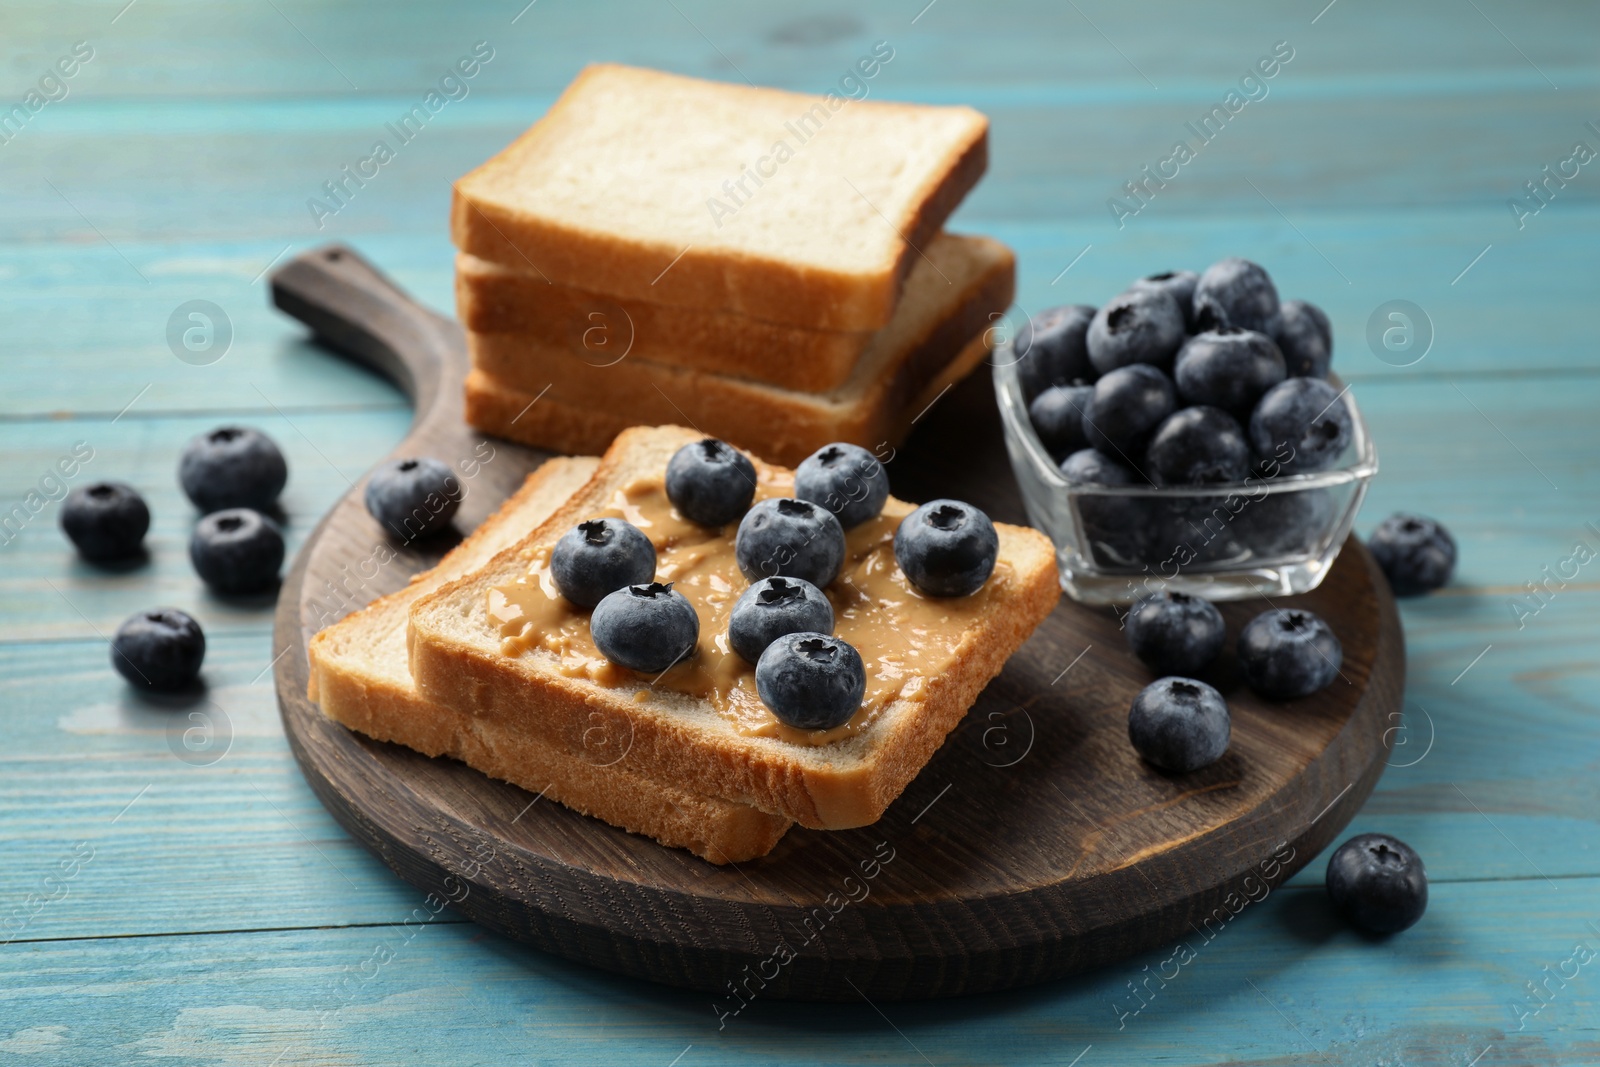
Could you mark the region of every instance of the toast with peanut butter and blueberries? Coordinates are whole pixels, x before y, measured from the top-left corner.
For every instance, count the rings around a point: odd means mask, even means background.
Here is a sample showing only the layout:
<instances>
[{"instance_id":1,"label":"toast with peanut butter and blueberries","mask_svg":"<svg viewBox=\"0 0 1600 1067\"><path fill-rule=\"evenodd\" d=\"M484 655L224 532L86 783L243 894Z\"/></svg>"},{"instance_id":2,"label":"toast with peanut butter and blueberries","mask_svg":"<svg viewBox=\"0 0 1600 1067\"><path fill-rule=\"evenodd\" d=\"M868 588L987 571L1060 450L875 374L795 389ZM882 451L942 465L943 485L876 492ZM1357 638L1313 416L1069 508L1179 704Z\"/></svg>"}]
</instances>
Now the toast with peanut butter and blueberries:
<instances>
[{"instance_id":1,"label":"toast with peanut butter and blueberries","mask_svg":"<svg viewBox=\"0 0 1600 1067\"><path fill-rule=\"evenodd\" d=\"M576 753L537 733L478 718L424 698L412 683L407 664L406 625L410 605L450 581L472 572L539 525L587 482L599 463L594 457L552 458L530 475L521 489L431 571L415 576L408 587L382 598L314 635L309 645L310 696L330 718L375 739L399 743L430 756L451 756L478 770L622 828L692 852L714 863L738 862L768 853L791 825L790 820L739 803L696 793L677 784L645 778L624 767L610 766L611 752L594 746Z\"/></svg>"},{"instance_id":2,"label":"toast with peanut butter and blueberries","mask_svg":"<svg viewBox=\"0 0 1600 1067\"><path fill-rule=\"evenodd\" d=\"M516 333L468 333L474 373L467 386L467 420L484 431L564 452L600 452L627 426L684 422L777 462L795 463L824 445L842 440L870 447L897 445L918 415L952 383L966 376L987 356L987 330L1012 302L1015 258L1006 246L987 238L943 234L929 245L927 261L918 261L892 324L876 333L844 385L827 393L811 393L634 357L595 362ZM575 422L564 409L575 409L583 416Z\"/></svg>"},{"instance_id":3,"label":"toast with peanut butter and blueberries","mask_svg":"<svg viewBox=\"0 0 1600 1067\"><path fill-rule=\"evenodd\" d=\"M411 608L408 632L410 673L421 695L483 724L581 752L586 730L628 740L616 770L754 807L812 828L841 829L873 823L928 761L985 687L1058 602L1059 590L1053 547L1037 530L993 523L975 507L949 499L916 507L888 496L885 467L870 453L851 444L826 446L791 471L749 457L726 444L679 426L632 427L617 438L592 478L531 534L475 571L419 598Z\"/></svg>"},{"instance_id":4,"label":"toast with peanut butter and blueberries","mask_svg":"<svg viewBox=\"0 0 1600 1067\"><path fill-rule=\"evenodd\" d=\"M971 108L889 103L734 85L612 64L586 67L544 116L508 147L454 184L451 234L458 251L562 285L674 307L734 312L761 321L836 331L876 330L890 322L909 266L982 174L987 162L987 118Z\"/></svg>"}]
</instances>

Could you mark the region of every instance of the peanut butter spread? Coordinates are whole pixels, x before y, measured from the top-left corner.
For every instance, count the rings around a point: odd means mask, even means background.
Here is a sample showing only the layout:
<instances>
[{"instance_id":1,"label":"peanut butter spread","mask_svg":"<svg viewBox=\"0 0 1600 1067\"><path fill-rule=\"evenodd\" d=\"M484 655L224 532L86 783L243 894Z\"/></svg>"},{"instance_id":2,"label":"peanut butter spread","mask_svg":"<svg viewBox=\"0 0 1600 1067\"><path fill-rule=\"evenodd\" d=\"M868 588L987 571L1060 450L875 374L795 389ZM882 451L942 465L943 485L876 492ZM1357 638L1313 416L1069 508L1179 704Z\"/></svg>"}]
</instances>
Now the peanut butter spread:
<instances>
[{"instance_id":1,"label":"peanut butter spread","mask_svg":"<svg viewBox=\"0 0 1600 1067\"><path fill-rule=\"evenodd\" d=\"M735 525L720 529L701 527L680 516L667 499L662 476L647 476L618 489L610 505L589 517L618 517L634 524L653 542L657 552L656 581L669 582L693 604L700 622L697 652L654 679L609 662L597 649L589 633L589 613L561 597L547 568L552 545L539 546L526 576L489 592L488 614L501 633L503 653L514 658L538 649L555 655L559 673L609 686L648 685L705 699L743 735L780 738L797 744L824 745L860 733L883 710L900 698L914 698L928 680L950 667L964 633L1013 579L1009 566L1001 560L983 588L968 597L932 598L915 591L896 564L893 547L895 529L911 507L892 499L880 515L846 532L847 553L839 575L825 591L835 611L835 633L856 648L866 665L867 684L862 706L848 723L828 731L803 731L781 724L758 698L753 666L731 649L727 634L728 614L748 585L734 558ZM756 499L790 495L791 476L762 471ZM647 700L649 689L639 689L636 699Z\"/></svg>"}]
</instances>

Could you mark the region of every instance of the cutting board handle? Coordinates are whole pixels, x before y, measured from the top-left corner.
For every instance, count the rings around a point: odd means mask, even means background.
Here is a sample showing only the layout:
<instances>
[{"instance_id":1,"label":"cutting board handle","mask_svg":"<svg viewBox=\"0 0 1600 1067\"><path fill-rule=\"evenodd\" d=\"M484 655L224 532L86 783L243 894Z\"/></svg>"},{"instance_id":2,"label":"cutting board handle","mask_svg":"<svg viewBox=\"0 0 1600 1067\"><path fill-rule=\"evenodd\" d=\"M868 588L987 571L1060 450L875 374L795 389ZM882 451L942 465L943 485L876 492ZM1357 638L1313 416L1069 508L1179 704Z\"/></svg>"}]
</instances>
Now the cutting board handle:
<instances>
[{"instance_id":1,"label":"cutting board handle","mask_svg":"<svg viewBox=\"0 0 1600 1067\"><path fill-rule=\"evenodd\" d=\"M458 329L441 329L445 321L412 300L405 292L350 247L333 242L302 252L272 273L270 287L274 306L308 326L323 344L382 373L402 388L412 400L420 423L440 396L459 396L465 361L450 350L460 342Z\"/></svg>"}]
</instances>

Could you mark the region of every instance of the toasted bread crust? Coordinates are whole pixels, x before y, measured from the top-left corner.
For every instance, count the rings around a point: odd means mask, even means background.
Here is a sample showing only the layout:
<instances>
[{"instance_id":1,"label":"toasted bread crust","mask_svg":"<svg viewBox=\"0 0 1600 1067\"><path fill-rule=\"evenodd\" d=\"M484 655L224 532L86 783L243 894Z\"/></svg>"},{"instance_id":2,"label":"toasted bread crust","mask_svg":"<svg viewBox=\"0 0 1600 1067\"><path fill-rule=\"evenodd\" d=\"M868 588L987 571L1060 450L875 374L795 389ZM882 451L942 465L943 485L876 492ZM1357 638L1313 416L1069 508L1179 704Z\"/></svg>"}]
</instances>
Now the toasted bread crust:
<instances>
[{"instance_id":1,"label":"toasted bread crust","mask_svg":"<svg viewBox=\"0 0 1600 1067\"><path fill-rule=\"evenodd\" d=\"M381 598L314 635L309 644L310 696L330 718L377 740L399 743L432 757L447 756L583 813L717 863L738 862L768 853L788 828L791 821L753 808L648 779L573 753L534 734L467 715L423 698L409 680L379 669L370 655L381 636L405 625L410 605L438 584L440 575L471 569L471 563L493 555L495 546L512 543L565 500L595 465L591 459L557 459L537 469L507 502L443 560L435 571L416 576L410 586Z\"/></svg>"},{"instance_id":2,"label":"toasted bread crust","mask_svg":"<svg viewBox=\"0 0 1600 1067\"><path fill-rule=\"evenodd\" d=\"M918 275L918 301L876 342L844 389L832 394L810 394L630 357L610 365L596 365L514 335L469 333L469 347L477 374L469 385L468 420L479 428L558 450L599 450L625 425L683 422L784 463L796 463L824 444L844 440L871 448L896 443L932 399L982 361L986 330L1013 299L1015 258L1003 245L985 238L946 238L939 254L944 272L932 260ZM578 438L571 437L570 420L551 408L526 408L535 395L584 413ZM508 392L503 398L472 396L491 385Z\"/></svg>"},{"instance_id":3,"label":"toasted bread crust","mask_svg":"<svg viewBox=\"0 0 1600 1067\"><path fill-rule=\"evenodd\" d=\"M811 407L776 408L769 404L720 403L707 410L703 398L693 387L670 389L642 399L641 407L626 411L601 405L581 395L564 401L567 393L550 382L548 391L529 392L510 386L475 368L468 374L465 387L466 422L486 433L557 452L588 453L604 452L622 432L644 420L667 423L687 416L705 432L751 451L761 450L783 464L793 466L826 444L845 440L873 450L881 445L898 446L909 432L913 421L950 386L981 366L990 351L984 334L972 338L919 394L903 401L883 400L870 406L859 405L833 416Z\"/></svg>"},{"instance_id":4,"label":"toasted bread crust","mask_svg":"<svg viewBox=\"0 0 1600 1067\"><path fill-rule=\"evenodd\" d=\"M591 80L616 76L618 68L606 64L585 68L542 119L493 159L463 177L453 188L451 234L459 251L552 281L620 298L640 299L679 307L730 311L752 318L820 330L857 331L878 329L890 321L912 259L981 177L987 165L987 119L971 109L945 109L968 112L965 136L951 144L940 165L919 176L910 192L915 208L904 217L884 220L902 238L897 256L866 270L833 269L752 251L736 256L716 247L678 246L529 213L496 201L493 188L501 172L520 156L539 151L549 125L571 107ZM886 112L922 110L916 106L873 102L853 105ZM725 92L773 94L778 91L728 87ZM781 94L812 103L815 98Z\"/></svg>"},{"instance_id":5,"label":"toasted bread crust","mask_svg":"<svg viewBox=\"0 0 1600 1067\"><path fill-rule=\"evenodd\" d=\"M463 254L457 257L456 294L458 319L469 332L516 334L549 349L560 349L577 359L605 364L613 351L626 351L628 359L652 361L768 383L785 388L821 392L844 385L875 332L821 330L759 320L730 312L683 308L631 299L619 300L603 294L549 282L528 270L520 271Z\"/></svg>"},{"instance_id":6,"label":"toasted bread crust","mask_svg":"<svg viewBox=\"0 0 1600 1067\"><path fill-rule=\"evenodd\" d=\"M836 829L875 821L927 761L984 687L1060 598L1052 545L1037 531L998 523L1000 557L1010 571L1008 593L963 636L951 668L927 679L916 698L897 700L857 738L816 749L716 728L716 720L675 712L657 696L643 709L633 689L615 689L560 675L536 656L511 657L501 654L498 639L481 620L454 630L451 624L473 616L490 586L523 573L534 549L605 505L615 489L680 446L702 436L678 427L635 428L622 433L590 483L530 536L476 572L420 600L412 610L408 639L412 675L422 693L476 717L539 733L575 752L581 752L586 731L631 739L620 766L656 780L686 783L698 792L738 800L814 827Z\"/></svg>"},{"instance_id":7,"label":"toasted bread crust","mask_svg":"<svg viewBox=\"0 0 1600 1067\"><path fill-rule=\"evenodd\" d=\"M322 709L330 718L369 737L406 746L430 757L452 757L491 777L503 780L617 827L690 852L713 863L741 862L768 854L792 824L790 819L639 776L624 768L594 765L526 731L460 713L451 708L388 688L376 687L356 674L325 663L316 669Z\"/></svg>"}]
</instances>

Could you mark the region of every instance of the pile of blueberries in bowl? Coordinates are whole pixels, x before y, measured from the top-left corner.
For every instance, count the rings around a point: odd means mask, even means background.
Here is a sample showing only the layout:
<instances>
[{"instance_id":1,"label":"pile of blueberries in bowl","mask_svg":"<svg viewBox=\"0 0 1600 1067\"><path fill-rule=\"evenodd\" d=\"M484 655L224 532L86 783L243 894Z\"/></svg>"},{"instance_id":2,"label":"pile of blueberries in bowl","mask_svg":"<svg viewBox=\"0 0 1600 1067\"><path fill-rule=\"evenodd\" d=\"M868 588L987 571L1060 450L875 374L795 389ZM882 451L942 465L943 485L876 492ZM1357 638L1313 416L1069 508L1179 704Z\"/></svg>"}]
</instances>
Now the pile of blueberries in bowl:
<instances>
[{"instance_id":1,"label":"pile of blueberries in bowl","mask_svg":"<svg viewBox=\"0 0 1600 1067\"><path fill-rule=\"evenodd\" d=\"M1330 375L1333 335L1326 314L1305 300L1282 301L1265 269L1247 260L1229 257L1199 273L1179 271L1143 277L1100 308L1073 304L1034 315L995 356L995 381L1009 454L1032 521L1056 542L1064 588L1080 602L1130 601L1157 587L1183 588L1213 599L1303 593L1319 585L1348 533L1378 460L1354 399Z\"/></svg>"}]
</instances>

